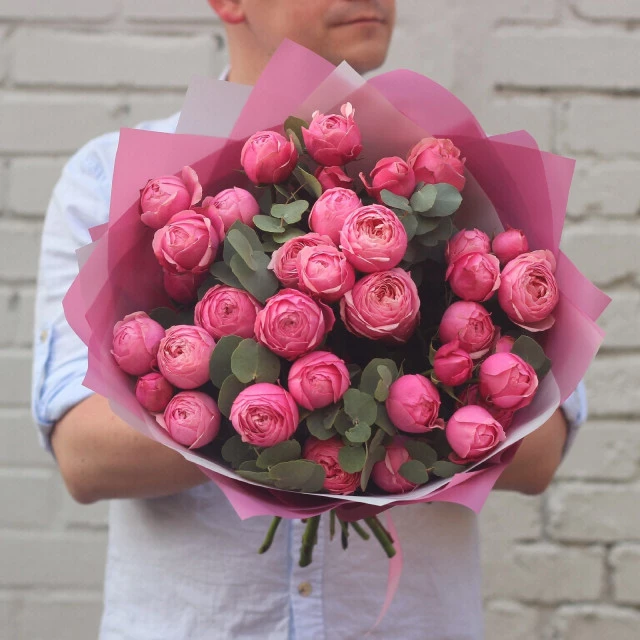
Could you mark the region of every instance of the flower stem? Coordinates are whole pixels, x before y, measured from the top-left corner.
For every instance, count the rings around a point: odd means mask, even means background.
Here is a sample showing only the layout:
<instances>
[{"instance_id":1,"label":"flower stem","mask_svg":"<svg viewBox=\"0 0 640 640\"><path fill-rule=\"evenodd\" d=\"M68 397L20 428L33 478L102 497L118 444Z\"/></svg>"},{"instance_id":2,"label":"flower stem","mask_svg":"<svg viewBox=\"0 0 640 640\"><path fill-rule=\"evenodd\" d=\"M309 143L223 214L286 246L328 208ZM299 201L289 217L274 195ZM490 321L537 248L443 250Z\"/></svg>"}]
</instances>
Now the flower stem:
<instances>
[{"instance_id":1,"label":"flower stem","mask_svg":"<svg viewBox=\"0 0 640 640\"><path fill-rule=\"evenodd\" d=\"M354 521L350 522L350 523L352 527L360 537L364 540L368 540L370 539L370 535L362 528L358 522Z\"/></svg>"},{"instance_id":2,"label":"flower stem","mask_svg":"<svg viewBox=\"0 0 640 640\"><path fill-rule=\"evenodd\" d=\"M330 540L333 540L335 533L336 515L335 510L331 510L330 513Z\"/></svg>"},{"instance_id":3,"label":"flower stem","mask_svg":"<svg viewBox=\"0 0 640 640\"><path fill-rule=\"evenodd\" d=\"M381 524L377 517L372 517L364 519L367 525L378 540L389 558L393 557L397 553L393 545L393 541L389 534Z\"/></svg>"},{"instance_id":4,"label":"flower stem","mask_svg":"<svg viewBox=\"0 0 640 640\"><path fill-rule=\"evenodd\" d=\"M302 543L300 551L300 557L299 566L302 567L308 566L312 561L312 556L313 548L317 541L317 533L321 516L314 516L307 519L306 527L302 539Z\"/></svg>"},{"instance_id":5,"label":"flower stem","mask_svg":"<svg viewBox=\"0 0 640 640\"><path fill-rule=\"evenodd\" d=\"M340 520L341 532L341 542L343 550L346 550L348 547L348 539L349 535L348 526L347 522Z\"/></svg>"},{"instance_id":6,"label":"flower stem","mask_svg":"<svg viewBox=\"0 0 640 640\"><path fill-rule=\"evenodd\" d=\"M262 545L259 549L258 553L261 554L265 553L270 547L272 543L277 529L282 519L281 517L274 517L267 532L265 539Z\"/></svg>"}]
</instances>

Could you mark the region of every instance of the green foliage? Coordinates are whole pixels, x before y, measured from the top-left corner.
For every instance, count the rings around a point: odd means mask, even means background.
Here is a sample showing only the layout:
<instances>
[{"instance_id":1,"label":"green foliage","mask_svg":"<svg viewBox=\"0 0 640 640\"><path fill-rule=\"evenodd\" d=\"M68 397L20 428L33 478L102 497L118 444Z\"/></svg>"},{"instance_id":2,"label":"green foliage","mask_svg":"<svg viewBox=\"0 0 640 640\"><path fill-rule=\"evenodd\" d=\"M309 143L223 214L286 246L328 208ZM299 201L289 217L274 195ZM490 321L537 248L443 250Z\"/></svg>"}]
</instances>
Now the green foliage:
<instances>
[{"instance_id":1,"label":"green foliage","mask_svg":"<svg viewBox=\"0 0 640 640\"><path fill-rule=\"evenodd\" d=\"M271 215L275 218L282 219L288 224L294 224L300 221L303 214L309 209L309 203L305 200L296 200L287 204L274 204L271 209Z\"/></svg>"},{"instance_id":2,"label":"green foliage","mask_svg":"<svg viewBox=\"0 0 640 640\"><path fill-rule=\"evenodd\" d=\"M366 451L363 445L358 446L345 446L341 448L338 454L338 461L343 470L348 473L357 473L363 469L366 459Z\"/></svg>"},{"instance_id":3,"label":"green foliage","mask_svg":"<svg viewBox=\"0 0 640 640\"><path fill-rule=\"evenodd\" d=\"M221 450L221 454L224 460L230 464L235 469L239 468L244 462L256 460L256 454L252 446L242 441L240 435L233 435L224 443Z\"/></svg>"},{"instance_id":4,"label":"green foliage","mask_svg":"<svg viewBox=\"0 0 640 640\"><path fill-rule=\"evenodd\" d=\"M229 265L224 262L219 261L212 264L210 268L210 272L214 277L225 285L240 289L243 289L242 285L231 269Z\"/></svg>"},{"instance_id":5,"label":"green foliage","mask_svg":"<svg viewBox=\"0 0 640 640\"><path fill-rule=\"evenodd\" d=\"M374 397L357 389L349 388L343 397L345 413L352 419L354 425L365 426L369 427L374 424L377 416L377 405ZM368 437L363 440L351 440L362 442L368 439Z\"/></svg>"},{"instance_id":6,"label":"green foliage","mask_svg":"<svg viewBox=\"0 0 640 640\"><path fill-rule=\"evenodd\" d=\"M366 366L362 373L359 388L363 392L371 396L375 395L378 386L381 381L389 380L389 373L391 377L391 381L387 386L397 379L398 375L398 370L397 366L393 360L386 358L373 358Z\"/></svg>"},{"instance_id":7,"label":"green foliage","mask_svg":"<svg viewBox=\"0 0 640 640\"><path fill-rule=\"evenodd\" d=\"M446 460L440 460L434 463L431 470L433 474L441 478L447 478L451 477L457 473L464 471L465 467L464 465L459 465Z\"/></svg>"},{"instance_id":8,"label":"green foliage","mask_svg":"<svg viewBox=\"0 0 640 640\"><path fill-rule=\"evenodd\" d=\"M231 371L241 383L262 382L276 383L280 374L280 359L264 346L251 339L246 339L241 341L231 355Z\"/></svg>"},{"instance_id":9,"label":"green foliage","mask_svg":"<svg viewBox=\"0 0 640 640\"><path fill-rule=\"evenodd\" d=\"M386 451L382 443L386 434L382 429L378 429L373 436L367 447L367 456L362 470L361 479L361 490L365 491L367 487L374 464L384 459Z\"/></svg>"},{"instance_id":10,"label":"green foliage","mask_svg":"<svg viewBox=\"0 0 640 640\"><path fill-rule=\"evenodd\" d=\"M305 233L303 230L295 228L288 228L284 233L274 236L273 239L277 244L283 244L289 240L298 237L305 235Z\"/></svg>"},{"instance_id":11,"label":"green foliage","mask_svg":"<svg viewBox=\"0 0 640 640\"><path fill-rule=\"evenodd\" d=\"M308 129L309 123L302 119L294 116L289 116L284 123L284 130L287 134L291 132L297 137L299 141L303 141L303 137L301 129L303 128Z\"/></svg>"},{"instance_id":12,"label":"green foliage","mask_svg":"<svg viewBox=\"0 0 640 640\"><path fill-rule=\"evenodd\" d=\"M322 187L317 178L298 165L294 170L293 173L299 182L309 194L318 199L322 193Z\"/></svg>"},{"instance_id":13,"label":"green foliage","mask_svg":"<svg viewBox=\"0 0 640 640\"><path fill-rule=\"evenodd\" d=\"M433 206L436 200L437 194L437 188L432 184L428 184L415 191L410 200L410 205L413 211L417 213L423 213L429 211Z\"/></svg>"},{"instance_id":14,"label":"green foliage","mask_svg":"<svg viewBox=\"0 0 640 640\"><path fill-rule=\"evenodd\" d=\"M363 422L358 422L352 427L346 430L344 435L350 442L355 443L362 443L366 442L370 439L371 435L371 426Z\"/></svg>"},{"instance_id":15,"label":"green foliage","mask_svg":"<svg viewBox=\"0 0 640 640\"><path fill-rule=\"evenodd\" d=\"M436 463L438 456L437 452L432 447L425 443L418 440L408 439L404 442L404 445L412 459L421 462L425 468L431 468Z\"/></svg>"},{"instance_id":16,"label":"green foliage","mask_svg":"<svg viewBox=\"0 0 640 640\"><path fill-rule=\"evenodd\" d=\"M385 405L380 403L377 408L377 414L376 418L375 423L382 431L390 436L393 436L397 434L397 430L391 421L388 415Z\"/></svg>"},{"instance_id":17,"label":"green foliage","mask_svg":"<svg viewBox=\"0 0 640 640\"><path fill-rule=\"evenodd\" d=\"M437 196L433 205L428 212L428 217L446 217L451 215L457 211L462 202L462 197L459 191L454 187L446 183L435 184L437 192Z\"/></svg>"},{"instance_id":18,"label":"green foliage","mask_svg":"<svg viewBox=\"0 0 640 640\"><path fill-rule=\"evenodd\" d=\"M257 264L257 269L251 269L240 256L236 254L231 258L230 265L232 272L236 276L242 287L250 293L258 300L264 304L268 298L274 295L279 290L279 283L272 271L268 269L270 258L261 251L260 253L254 252L253 256Z\"/></svg>"},{"instance_id":19,"label":"green foliage","mask_svg":"<svg viewBox=\"0 0 640 640\"><path fill-rule=\"evenodd\" d=\"M398 209L405 212L409 213L413 212L408 199L402 196L397 195L388 190L384 189L380 192L380 196L384 204L394 209Z\"/></svg>"},{"instance_id":20,"label":"green foliage","mask_svg":"<svg viewBox=\"0 0 640 640\"><path fill-rule=\"evenodd\" d=\"M256 461L256 464L259 469L268 469L277 464L299 459L301 455L301 445L295 440L287 440L265 449L261 452Z\"/></svg>"},{"instance_id":21,"label":"green foliage","mask_svg":"<svg viewBox=\"0 0 640 640\"><path fill-rule=\"evenodd\" d=\"M277 234L282 233L286 230L286 226L282 224L279 220L275 219L271 216L263 215L258 215L253 217L253 222L257 228L265 232ZM264 243L263 248L264 250Z\"/></svg>"},{"instance_id":22,"label":"green foliage","mask_svg":"<svg viewBox=\"0 0 640 640\"><path fill-rule=\"evenodd\" d=\"M218 399L218 407L220 411L225 417L229 418L232 405L239 393L245 389L248 385L241 382L237 379L235 375L231 374L224 381L220 389Z\"/></svg>"},{"instance_id":23,"label":"green foliage","mask_svg":"<svg viewBox=\"0 0 640 640\"><path fill-rule=\"evenodd\" d=\"M326 407L316 410L307 416L306 423L310 433L315 437L321 440L326 440L334 436L336 432L334 428L334 424L341 409L340 404L333 404Z\"/></svg>"},{"instance_id":24,"label":"green foliage","mask_svg":"<svg viewBox=\"0 0 640 640\"><path fill-rule=\"evenodd\" d=\"M273 481L276 488L310 493L319 491L322 489L325 477L325 472L323 466L308 460L294 460L276 464L269 469L269 477Z\"/></svg>"},{"instance_id":25,"label":"green foliage","mask_svg":"<svg viewBox=\"0 0 640 640\"><path fill-rule=\"evenodd\" d=\"M418 227L419 223L418 218L415 214L408 213L400 217L400 220L404 227L407 234L408 241L414 238L416 234Z\"/></svg>"},{"instance_id":26,"label":"green foliage","mask_svg":"<svg viewBox=\"0 0 640 640\"><path fill-rule=\"evenodd\" d=\"M551 369L551 360L546 355L542 347L533 339L526 335L522 335L517 338L512 347L511 352L520 357L532 367L541 381Z\"/></svg>"},{"instance_id":27,"label":"green foliage","mask_svg":"<svg viewBox=\"0 0 640 640\"><path fill-rule=\"evenodd\" d=\"M233 335L223 337L217 342L210 359L209 368L210 378L212 382L217 388L221 388L225 380L232 372L231 363L232 355L238 345L242 342L242 338Z\"/></svg>"},{"instance_id":28,"label":"green foliage","mask_svg":"<svg viewBox=\"0 0 640 640\"><path fill-rule=\"evenodd\" d=\"M425 484L429 481L429 476L424 464L417 460L409 460L400 466L399 470L399 474L406 480L417 485Z\"/></svg>"}]
</instances>

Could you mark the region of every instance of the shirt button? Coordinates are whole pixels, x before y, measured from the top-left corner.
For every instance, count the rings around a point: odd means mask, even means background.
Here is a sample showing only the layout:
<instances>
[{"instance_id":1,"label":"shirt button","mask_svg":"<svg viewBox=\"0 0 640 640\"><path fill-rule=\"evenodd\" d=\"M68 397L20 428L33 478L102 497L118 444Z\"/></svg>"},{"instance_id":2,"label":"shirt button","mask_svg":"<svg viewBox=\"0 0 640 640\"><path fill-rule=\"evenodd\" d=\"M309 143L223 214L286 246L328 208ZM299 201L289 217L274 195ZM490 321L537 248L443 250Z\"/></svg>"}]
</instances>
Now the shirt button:
<instances>
[{"instance_id":1,"label":"shirt button","mask_svg":"<svg viewBox=\"0 0 640 640\"><path fill-rule=\"evenodd\" d=\"M43 343L47 340L48 334L47 330L42 330L40 334L40 342Z\"/></svg>"},{"instance_id":2,"label":"shirt button","mask_svg":"<svg viewBox=\"0 0 640 640\"><path fill-rule=\"evenodd\" d=\"M312 587L310 583L308 582L303 582L299 584L298 588L298 592L301 596L306 597L310 596L312 591Z\"/></svg>"}]
</instances>

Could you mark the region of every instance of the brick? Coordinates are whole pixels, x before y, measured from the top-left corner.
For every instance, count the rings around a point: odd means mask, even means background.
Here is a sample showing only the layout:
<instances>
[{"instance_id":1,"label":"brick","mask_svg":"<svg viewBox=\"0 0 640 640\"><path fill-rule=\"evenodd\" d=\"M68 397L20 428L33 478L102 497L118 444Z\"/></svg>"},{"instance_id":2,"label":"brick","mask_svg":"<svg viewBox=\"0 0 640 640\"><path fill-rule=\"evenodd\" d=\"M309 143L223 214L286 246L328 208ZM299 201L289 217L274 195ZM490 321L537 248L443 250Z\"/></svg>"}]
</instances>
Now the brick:
<instances>
[{"instance_id":1,"label":"brick","mask_svg":"<svg viewBox=\"0 0 640 640\"><path fill-rule=\"evenodd\" d=\"M9 52L9 46L7 40L8 29L6 27L0 26L0 82L4 81L8 73L10 61Z\"/></svg>"},{"instance_id":2,"label":"brick","mask_svg":"<svg viewBox=\"0 0 640 640\"><path fill-rule=\"evenodd\" d=\"M32 341L34 298L34 291L30 289L22 289L17 288L0 288L0 326L2 330L0 334L0 346L29 346Z\"/></svg>"},{"instance_id":3,"label":"brick","mask_svg":"<svg viewBox=\"0 0 640 640\"><path fill-rule=\"evenodd\" d=\"M556 473L558 479L608 480L619 481L632 479L637 473L640 462L640 430L632 424L610 421L597 421L588 423L581 427L569 453Z\"/></svg>"},{"instance_id":4,"label":"brick","mask_svg":"<svg viewBox=\"0 0 640 640\"><path fill-rule=\"evenodd\" d=\"M123 14L127 19L135 21L154 22L165 21L174 22L179 21L219 22L216 14L207 3L200 0L183 0L179 4L169 0L124 0L123 9Z\"/></svg>"},{"instance_id":5,"label":"brick","mask_svg":"<svg viewBox=\"0 0 640 640\"><path fill-rule=\"evenodd\" d=\"M556 0L493 0L491 8L497 19L508 21L548 21L553 19L556 15Z\"/></svg>"},{"instance_id":6,"label":"brick","mask_svg":"<svg viewBox=\"0 0 640 640\"><path fill-rule=\"evenodd\" d=\"M607 89L636 89L640 84L640 57L636 55L640 42L637 35L628 33L604 34L582 30L558 30L532 31L519 29L498 32L490 41L488 65L492 70L496 84L516 87L559 88L569 87ZM558 60L570 60L572 64L558 64Z\"/></svg>"},{"instance_id":7,"label":"brick","mask_svg":"<svg viewBox=\"0 0 640 640\"><path fill-rule=\"evenodd\" d=\"M11 162L9 170L9 190L7 204L9 210L16 213L31 216L44 216L54 187L61 174L66 158L16 158Z\"/></svg>"},{"instance_id":8,"label":"brick","mask_svg":"<svg viewBox=\"0 0 640 640\"><path fill-rule=\"evenodd\" d=\"M50 470L24 472L14 471L0 471L0 527L31 527L42 528L50 525L60 500L60 484Z\"/></svg>"},{"instance_id":9,"label":"brick","mask_svg":"<svg viewBox=\"0 0 640 640\"><path fill-rule=\"evenodd\" d=\"M181 109L184 99L184 95L158 94L154 93L153 95L138 95L127 98L122 108L126 114L126 118L130 125L135 125L145 121L160 119L164 119L172 115Z\"/></svg>"},{"instance_id":10,"label":"brick","mask_svg":"<svg viewBox=\"0 0 640 640\"><path fill-rule=\"evenodd\" d=\"M599 356L591 365L586 375L586 382L589 393L590 403L590 415L594 418L600 416L626 416L640 413L640 358L636 356Z\"/></svg>"},{"instance_id":11,"label":"brick","mask_svg":"<svg viewBox=\"0 0 640 640\"><path fill-rule=\"evenodd\" d=\"M553 487L550 493L549 504L549 520L548 531L555 539L576 542L614 542L626 540L632 541L640 540L640 520L637 507L640 500L640 487L633 485L622 486L595 484L573 484L562 483Z\"/></svg>"},{"instance_id":12,"label":"brick","mask_svg":"<svg viewBox=\"0 0 640 640\"><path fill-rule=\"evenodd\" d=\"M0 404L8 407L25 406L29 404L30 398L31 374L31 352L24 350L0 350Z\"/></svg>"},{"instance_id":13,"label":"brick","mask_svg":"<svg viewBox=\"0 0 640 640\"><path fill-rule=\"evenodd\" d=\"M637 329L637 319L640 315L640 292L633 290L618 290L611 292L612 301L597 323L606 331L605 343L606 347L626 349L640 347L640 334Z\"/></svg>"},{"instance_id":14,"label":"brick","mask_svg":"<svg viewBox=\"0 0 640 640\"><path fill-rule=\"evenodd\" d=\"M637 640L640 623L640 613L631 610L611 607L606 605L596 606L561 607L554 617L554 624L556 631L555 639L562 640L598 640L614 638L618 640Z\"/></svg>"},{"instance_id":15,"label":"brick","mask_svg":"<svg viewBox=\"0 0 640 640\"><path fill-rule=\"evenodd\" d=\"M103 584L104 571L106 536L102 534L40 533L4 531L3 536L3 543L0 547L0 565L3 569L0 573L0 587L82 587L97 588Z\"/></svg>"},{"instance_id":16,"label":"brick","mask_svg":"<svg viewBox=\"0 0 640 640\"><path fill-rule=\"evenodd\" d=\"M38 259L40 248L41 224L29 224L0 221L0 253L2 257L2 280L27 281L36 279Z\"/></svg>"},{"instance_id":17,"label":"brick","mask_svg":"<svg viewBox=\"0 0 640 640\"><path fill-rule=\"evenodd\" d=\"M607 2L602 2L599 0L572 0L571 5L579 15L589 18L604 20L616 20L623 21L640 20L640 6L636 0L607 0Z\"/></svg>"},{"instance_id":18,"label":"brick","mask_svg":"<svg viewBox=\"0 0 640 640\"><path fill-rule=\"evenodd\" d=\"M39 0L3 0L0 6L0 18L26 20L39 20L43 19L60 21L69 19L85 21L101 21L114 15L117 4L116 0L103 0L97 3L89 2L82 0L66 0L62 2L50 3Z\"/></svg>"},{"instance_id":19,"label":"brick","mask_svg":"<svg viewBox=\"0 0 640 640\"><path fill-rule=\"evenodd\" d=\"M12 76L15 82L22 85L51 85L113 87L120 86L185 88L192 74L211 74L216 44L211 34L174 37L112 34L102 35L28 28L17 31L14 42L14 57ZM104 65L96 72L95 59L109 60L109 65ZM41 55L42 49L48 52L46 56ZM38 47L33 46L34 41L38 41Z\"/></svg>"},{"instance_id":20,"label":"brick","mask_svg":"<svg viewBox=\"0 0 640 640\"><path fill-rule=\"evenodd\" d=\"M16 409L0 408L0 441L2 445L0 449L0 465L5 467L9 466L52 467L54 463L52 456L46 452L39 446L37 434L30 411L26 409Z\"/></svg>"},{"instance_id":21,"label":"brick","mask_svg":"<svg viewBox=\"0 0 640 640\"><path fill-rule=\"evenodd\" d=\"M0 596L0 629L5 630L16 630L17 626L18 614L20 605L16 597L8 596Z\"/></svg>"},{"instance_id":22,"label":"brick","mask_svg":"<svg viewBox=\"0 0 640 640\"><path fill-rule=\"evenodd\" d=\"M613 581L614 597L616 602L635 605L640 605L640 545L619 545L614 548L610 555L610 563L613 569Z\"/></svg>"},{"instance_id":23,"label":"brick","mask_svg":"<svg viewBox=\"0 0 640 640\"><path fill-rule=\"evenodd\" d=\"M485 637L494 640L533 640L539 638L538 628L540 615L534 607L530 607L511 601L492 601L485 605Z\"/></svg>"},{"instance_id":24,"label":"brick","mask_svg":"<svg viewBox=\"0 0 640 640\"><path fill-rule=\"evenodd\" d=\"M483 533L482 537L485 541L484 548L497 546L497 553L501 552L503 541L532 540L540 536L542 529L540 509L541 501L540 497L530 497L511 492L496 491L491 493L480 515L480 526ZM509 515L508 522L503 515L508 513Z\"/></svg>"}]
</instances>

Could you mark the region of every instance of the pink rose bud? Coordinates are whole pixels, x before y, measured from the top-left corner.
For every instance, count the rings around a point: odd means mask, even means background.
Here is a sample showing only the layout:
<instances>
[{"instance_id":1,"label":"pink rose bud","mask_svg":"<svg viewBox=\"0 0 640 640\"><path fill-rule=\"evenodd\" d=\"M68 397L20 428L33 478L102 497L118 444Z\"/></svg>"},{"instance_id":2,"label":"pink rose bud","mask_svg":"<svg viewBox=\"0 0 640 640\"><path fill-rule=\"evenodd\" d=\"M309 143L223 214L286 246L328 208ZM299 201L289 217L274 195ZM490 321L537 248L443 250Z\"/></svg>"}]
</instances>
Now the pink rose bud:
<instances>
[{"instance_id":1,"label":"pink rose bud","mask_svg":"<svg viewBox=\"0 0 640 640\"><path fill-rule=\"evenodd\" d=\"M500 408L494 405L489 404L484 401L480 393L479 385L473 384L464 387L460 393L458 407L470 405L478 405L487 410L492 415L494 419L498 421L505 431L511 425L515 412L510 410Z\"/></svg>"},{"instance_id":2,"label":"pink rose bud","mask_svg":"<svg viewBox=\"0 0 640 640\"><path fill-rule=\"evenodd\" d=\"M437 379L444 384L453 387L460 385L468 381L472 376L473 366L473 362L468 352L460 348L459 341L455 340L443 345L436 351L433 364L434 374Z\"/></svg>"},{"instance_id":3,"label":"pink rose bud","mask_svg":"<svg viewBox=\"0 0 640 640\"><path fill-rule=\"evenodd\" d=\"M408 197L413 193L416 183L414 172L402 158L396 156L383 158L377 162L370 174L371 184L368 183L364 173L360 172L360 178L363 183L368 194L376 199L379 203L383 202L380 194L382 190L387 190L399 196Z\"/></svg>"},{"instance_id":4,"label":"pink rose bud","mask_svg":"<svg viewBox=\"0 0 640 640\"><path fill-rule=\"evenodd\" d=\"M458 191L462 191L465 185L464 168L464 160L460 160L460 150L448 139L424 138L413 147L408 156L407 162L414 172L417 182L423 182L429 184L448 183L455 187Z\"/></svg>"},{"instance_id":5,"label":"pink rose bud","mask_svg":"<svg viewBox=\"0 0 640 640\"><path fill-rule=\"evenodd\" d=\"M512 322L532 332L543 331L553 326L555 320L552 314L559 301L559 290L553 272L555 268L555 260L550 252L537 251L523 254L510 261L504 268L501 275L501 283L498 292L498 300L501 307Z\"/></svg>"},{"instance_id":6,"label":"pink rose bud","mask_svg":"<svg viewBox=\"0 0 640 640\"><path fill-rule=\"evenodd\" d=\"M157 357L159 370L170 383L181 389L194 389L202 385L209 380L209 361L215 345L214 339L201 327L189 325L175 325L168 329L165 336L160 344Z\"/></svg>"},{"instance_id":7,"label":"pink rose bud","mask_svg":"<svg viewBox=\"0 0 640 640\"><path fill-rule=\"evenodd\" d=\"M385 404L389 417L394 425L400 430L410 433L426 433L435 429L444 429L444 421L438 415L441 403L439 392L433 384L422 375L402 375L390 386L389 395Z\"/></svg>"},{"instance_id":8,"label":"pink rose bud","mask_svg":"<svg viewBox=\"0 0 640 640\"><path fill-rule=\"evenodd\" d=\"M454 294L463 300L480 302L489 300L498 289L500 282L500 266L497 257L491 254L483 253L466 253L450 263L447 269L445 279L449 284Z\"/></svg>"},{"instance_id":9,"label":"pink rose bud","mask_svg":"<svg viewBox=\"0 0 640 640\"><path fill-rule=\"evenodd\" d=\"M163 269L163 282L165 290L170 297L179 304L190 304L197 299L198 289L206 278L207 273L195 273L191 272L179 273L174 273Z\"/></svg>"},{"instance_id":10,"label":"pink rose bud","mask_svg":"<svg viewBox=\"0 0 640 640\"><path fill-rule=\"evenodd\" d=\"M289 439L295 433L299 420L299 413L298 408L291 394L277 385L268 383L259 383L248 387L241 392L234 401L231 410L230 419L235 430L241 437L242 441L258 447L270 447Z\"/></svg>"},{"instance_id":11,"label":"pink rose bud","mask_svg":"<svg viewBox=\"0 0 640 640\"><path fill-rule=\"evenodd\" d=\"M234 187L222 191L215 196L207 198L203 201L203 206L207 206L217 213L223 223L225 233L236 221L240 221L246 225L253 226L253 218L260 213L260 207L254 196L248 191L242 188Z\"/></svg>"},{"instance_id":12,"label":"pink rose bud","mask_svg":"<svg viewBox=\"0 0 640 640\"><path fill-rule=\"evenodd\" d=\"M351 188L353 184L353 179L346 174L340 166L328 166L330 167L319 166L316 170L314 174L319 181L324 192L325 191L336 187L347 188Z\"/></svg>"},{"instance_id":13,"label":"pink rose bud","mask_svg":"<svg viewBox=\"0 0 640 640\"><path fill-rule=\"evenodd\" d=\"M488 235L482 231L474 228L475 229L464 229L458 232L448 240L445 251L445 258L448 265L463 255L470 253L489 253L491 249L491 242Z\"/></svg>"},{"instance_id":14,"label":"pink rose bud","mask_svg":"<svg viewBox=\"0 0 640 640\"><path fill-rule=\"evenodd\" d=\"M302 127L302 134L307 151L318 164L326 166L341 166L357 158L362 149L360 131L354 120L355 111L350 103L346 103L341 108L341 115L331 114L326 116L317 111L312 114L312 120L308 129Z\"/></svg>"},{"instance_id":15,"label":"pink rose bud","mask_svg":"<svg viewBox=\"0 0 640 640\"><path fill-rule=\"evenodd\" d=\"M162 413L174 394L174 387L159 373L153 372L140 377L136 383L135 394L138 401L146 410L152 413Z\"/></svg>"},{"instance_id":16,"label":"pink rose bud","mask_svg":"<svg viewBox=\"0 0 640 640\"><path fill-rule=\"evenodd\" d=\"M485 402L501 408L514 411L529 405L533 399L538 386L538 378L533 368L520 357L512 353L497 353L489 356L481 365L479 373L479 390L482 397Z\"/></svg>"},{"instance_id":17,"label":"pink rose bud","mask_svg":"<svg viewBox=\"0 0 640 640\"><path fill-rule=\"evenodd\" d=\"M199 214L210 220L213 229L218 237L219 243L223 242L225 238L225 230L223 222L216 209L212 205L212 197L208 197L203 200L202 206L197 206L191 207L190 211L195 214Z\"/></svg>"},{"instance_id":18,"label":"pink rose bud","mask_svg":"<svg viewBox=\"0 0 640 640\"><path fill-rule=\"evenodd\" d=\"M343 470L338 461L339 451L345 446L340 438L336 437L323 441L310 436L305 443L303 451L303 457L322 466L325 471L325 480L322 488L331 493L346 495L354 493L360 485L361 472L349 473Z\"/></svg>"},{"instance_id":19,"label":"pink rose bud","mask_svg":"<svg viewBox=\"0 0 640 640\"><path fill-rule=\"evenodd\" d=\"M146 186L141 191L140 203L141 213L141 222L154 229L158 229L166 225L170 218L174 215L193 206L202 199L202 188L199 183L197 174L191 167L185 166L182 170L181 178L174 176L164 176L148 181Z\"/></svg>"},{"instance_id":20,"label":"pink rose bud","mask_svg":"<svg viewBox=\"0 0 640 640\"><path fill-rule=\"evenodd\" d=\"M501 336L496 342L494 348L494 353L510 353L515 342L515 338L508 336Z\"/></svg>"},{"instance_id":21,"label":"pink rose bud","mask_svg":"<svg viewBox=\"0 0 640 640\"><path fill-rule=\"evenodd\" d=\"M458 458L457 462L470 462L479 460L496 448L506 437L503 428L487 410L477 405L468 405L457 410L451 417L447 423L445 431L448 442Z\"/></svg>"},{"instance_id":22,"label":"pink rose bud","mask_svg":"<svg viewBox=\"0 0 640 640\"><path fill-rule=\"evenodd\" d=\"M367 338L395 343L404 343L409 340L418 324L420 316L420 300L416 286L408 273L399 267L388 271L374 273L366 276L357 282L351 291L347 292L340 301L340 315L348 330L357 335Z\"/></svg>"},{"instance_id":23,"label":"pink rose bud","mask_svg":"<svg viewBox=\"0 0 640 640\"><path fill-rule=\"evenodd\" d=\"M277 278L285 287L294 288L298 288L299 277L297 266L297 255L303 248L313 246L334 246L331 240L328 236L315 233L310 233L303 236L296 237L287 241L278 249L272 253L271 259L268 268L273 270Z\"/></svg>"},{"instance_id":24,"label":"pink rose bud","mask_svg":"<svg viewBox=\"0 0 640 640\"><path fill-rule=\"evenodd\" d=\"M256 184L278 184L287 180L295 168L298 158L298 153L293 142L280 134L272 131L260 131L251 136L245 143L241 152L241 164L250 180Z\"/></svg>"},{"instance_id":25,"label":"pink rose bud","mask_svg":"<svg viewBox=\"0 0 640 640\"><path fill-rule=\"evenodd\" d=\"M325 407L338 401L344 394L349 387L350 381L349 373L344 361L332 353L323 351L314 351L296 360L290 370L288 378L288 387L289 391L299 405L309 410Z\"/></svg>"},{"instance_id":26,"label":"pink rose bud","mask_svg":"<svg viewBox=\"0 0 640 640\"><path fill-rule=\"evenodd\" d=\"M297 255L297 269L299 276L299 289L329 303L336 302L348 291L352 289L355 283L355 271L343 253L333 246L319 246L315 247L305 247Z\"/></svg>"},{"instance_id":27,"label":"pink rose bud","mask_svg":"<svg viewBox=\"0 0 640 640\"><path fill-rule=\"evenodd\" d=\"M392 443L386 447L385 459L374 464L371 475L371 478L378 487L387 492L393 494L402 493L413 490L417 485L408 481L400 475L399 470L402 465L411 459L409 454L403 443L405 438L399 437L395 437Z\"/></svg>"},{"instance_id":28,"label":"pink rose bud","mask_svg":"<svg viewBox=\"0 0 640 640\"><path fill-rule=\"evenodd\" d=\"M439 328L439 339L444 343L458 340L461 348L469 353L474 360L486 355L494 341L496 329L491 319L491 314L481 305L475 302L459 301L450 305L444 313Z\"/></svg>"},{"instance_id":29,"label":"pink rose bud","mask_svg":"<svg viewBox=\"0 0 640 640\"><path fill-rule=\"evenodd\" d=\"M146 313L140 311L125 316L123 320L116 323L113 330L113 348L111 352L120 368L128 374L139 376L149 372L156 366L156 358L160 343L165 335L165 330L161 325L150 318Z\"/></svg>"},{"instance_id":30,"label":"pink rose bud","mask_svg":"<svg viewBox=\"0 0 640 640\"><path fill-rule=\"evenodd\" d=\"M324 192L312 207L308 221L309 226L314 232L328 236L337 245L340 240L340 232L348 215L362 206L362 202L355 192L349 189L337 187Z\"/></svg>"},{"instance_id":31,"label":"pink rose bud","mask_svg":"<svg viewBox=\"0 0 640 640\"><path fill-rule=\"evenodd\" d=\"M393 211L382 205L370 205L356 209L346 219L340 233L340 246L349 261L358 270L365 273L390 270L397 266L403 258L407 248L408 240L406 232L398 217Z\"/></svg>"},{"instance_id":32,"label":"pink rose bud","mask_svg":"<svg viewBox=\"0 0 640 640\"><path fill-rule=\"evenodd\" d=\"M500 263L504 265L518 256L529 251L528 242L522 230L510 228L496 235L492 243L492 248L493 252L498 258Z\"/></svg>"},{"instance_id":33,"label":"pink rose bud","mask_svg":"<svg viewBox=\"0 0 640 640\"><path fill-rule=\"evenodd\" d=\"M334 325L335 319L331 308L303 293L292 289L283 289L267 300L265 307L257 315L255 323L255 332L256 340L281 357L292 360L317 348Z\"/></svg>"},{"instance_id":34,"label":"pink rose bud","mask_svg":"<svg viewBox=\"0 0 640 640\"><path fill-rule=\"evenodd\" d=\"M215 340L219 340L222 336L234 335L244 338L254 338L254 326L257 314L262 308L258 301L245 291L224 285L215 285L207 291L201 300L196 304L194 312L194 323L206 330Z\"/></svg>"},{"instance_id":35,"label":"pink rose bud","mask_svg":"<svg viewBox=\"0 0 640 640\"><path fill-rule=\"evenodd\" d=\"M166 407L162 417L158 416L158 422L166 429L173 440L191 449L199 448L208 444L215 438L219 431L221 420L221 415L214 399L204 393L196 391L184 391L176 394Z\"/></svg>"},{"instance_id":36,"label":"pink rose bud","mask_svg":"<svg viewBox=\"0 0 640 640\"><path fill-rule=\"evenodd\" d=\"M219 244L218 234L210 220L205 216L189 211L183 211L173 216L168 224L155 232L152 244L154 253L159 262L164 269L173 273L180 273L191 272L196 274L206 272L215 259Z\"/></svg>"}]
</instances>

